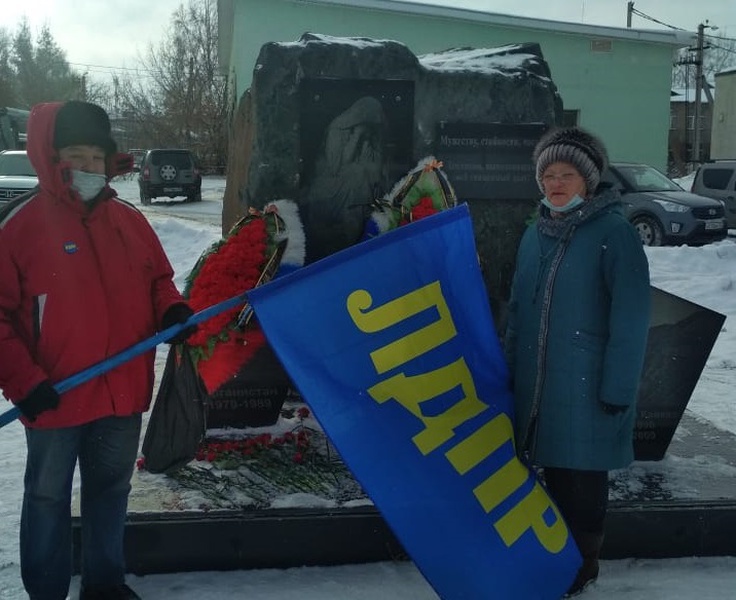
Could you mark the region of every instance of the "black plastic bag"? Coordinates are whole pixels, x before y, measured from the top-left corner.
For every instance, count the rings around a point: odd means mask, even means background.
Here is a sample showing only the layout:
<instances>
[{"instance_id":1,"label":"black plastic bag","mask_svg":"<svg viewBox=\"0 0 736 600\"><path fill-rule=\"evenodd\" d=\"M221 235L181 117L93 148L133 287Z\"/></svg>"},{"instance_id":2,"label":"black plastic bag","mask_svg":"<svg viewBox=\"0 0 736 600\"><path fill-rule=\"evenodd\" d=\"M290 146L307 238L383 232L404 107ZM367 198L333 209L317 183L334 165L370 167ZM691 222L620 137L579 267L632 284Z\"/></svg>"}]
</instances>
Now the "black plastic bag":
<instances>
[{"instance_id":1,"label":"black plastic bag","mask_svg":"<svg viewBox=\"0 0 736 600\"><path fill-rule=\"evenodd\" d=\"M175 470L185 465L193 459L206 431L204 405L208 394L194 366L189 350L185 345L171 345L162 379L147 427L142 447L145 468L151 473L161 473Z\"/></svg>"}]
</instances>

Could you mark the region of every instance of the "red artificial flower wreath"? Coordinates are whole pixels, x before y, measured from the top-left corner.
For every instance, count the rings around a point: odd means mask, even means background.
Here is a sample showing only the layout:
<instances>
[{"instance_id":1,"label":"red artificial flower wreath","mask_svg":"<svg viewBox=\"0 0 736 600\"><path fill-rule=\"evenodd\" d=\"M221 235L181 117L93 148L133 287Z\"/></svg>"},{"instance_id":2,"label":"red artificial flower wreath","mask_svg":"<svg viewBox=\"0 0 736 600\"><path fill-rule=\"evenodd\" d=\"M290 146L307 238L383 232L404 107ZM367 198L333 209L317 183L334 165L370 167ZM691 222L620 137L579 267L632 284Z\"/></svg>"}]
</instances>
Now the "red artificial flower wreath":
<instances>
[{"instance_id":1,"label":"red artificial flower wreath","mask_svg":"<svg viewBox=\"0 0 736 600\"><path fill-rule=\"evenodd\" d=\"M268 260L275 248L273 234L281 228L276 209L263 213L253 210L233 228L226 238L217 243L199 259L188 279L189 286L185 294L192 309L196 312L255 287ZM209 394L213 393L244 366L265 343L265 335L254 321L242 330L235 324L242 307L235 307L205 321L187 341L199 374Z\"/></svg>"}]
</instances>

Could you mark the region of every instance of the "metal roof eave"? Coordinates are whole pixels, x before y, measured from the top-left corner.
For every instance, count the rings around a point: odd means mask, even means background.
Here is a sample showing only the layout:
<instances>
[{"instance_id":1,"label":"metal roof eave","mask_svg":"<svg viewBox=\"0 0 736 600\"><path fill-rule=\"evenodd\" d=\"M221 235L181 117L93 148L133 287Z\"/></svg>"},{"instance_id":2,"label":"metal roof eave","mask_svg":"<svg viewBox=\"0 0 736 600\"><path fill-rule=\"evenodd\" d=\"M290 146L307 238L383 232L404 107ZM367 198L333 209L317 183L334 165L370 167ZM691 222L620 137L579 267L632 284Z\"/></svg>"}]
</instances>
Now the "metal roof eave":
<instances>
[{"instance_id":1,"label":"metal roof eave","mask_svg":"<svg viewBox=\"0 0 736 600\"><path fill-rule=\"evenodd\" d=\"M456 8L399 0L288 0L297 4L309 4L330 5L407 14L411 14L469 21L522 29L554 32L668 45L677 48L693 45L696 41L696 33L682 30L653 30L622 28L532 18L461 8Z\"/></svg>"}]
</instances>

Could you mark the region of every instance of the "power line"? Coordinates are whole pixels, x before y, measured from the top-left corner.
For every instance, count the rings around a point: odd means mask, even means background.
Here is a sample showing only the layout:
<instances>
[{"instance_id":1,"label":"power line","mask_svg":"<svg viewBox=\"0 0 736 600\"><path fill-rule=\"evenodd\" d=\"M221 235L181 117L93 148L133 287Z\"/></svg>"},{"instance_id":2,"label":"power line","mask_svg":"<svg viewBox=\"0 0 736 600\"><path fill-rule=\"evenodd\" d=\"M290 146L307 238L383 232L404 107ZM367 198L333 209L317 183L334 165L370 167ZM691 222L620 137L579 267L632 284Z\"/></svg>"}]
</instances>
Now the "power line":
<instances>
[{"instance_id":1,"label":"power line","mask_svg":"<svg viewBox=\"0 0 736 600\"><path fill-rule=\"evenodd\" d=\"M86 67L91 68L99 68L113 70L119 70L142 71L146 71L150 72L150 70L134 67L116 67L104 65L98 65L83 63L68 62L69 65Z\"/></svg>"},{"instance_id":2,"label":"power line","mask_svg":"<svg viewBox=\"0 0 736 600\"><path fill-rule=\"evenodd\" d=\"M689 30L669 24L644 13L640 11L632 6L630 11L640 17L663 26L670 28L674 30L683 31L689 32ZM718 39L731 42L736 42L736 38L732 38L713 34L706 34L706 37Z\"/></svg>"},{"instance_id":3,"label":"power line","mask_svg":"<svg viewBox=\"0 0 736 600\"><path fill-rule=\"evenodd\" d=\"M132 72L140 78L157 78L157 73L151 69L141 68L120 67L116 67L83 63L72 63L71 61L68 65L76 67L82 67L96 74L101 74L101 73L114 75L120 72Z\"/></svg>"},{"instance_id":4,"label":"power line","mask_svg":"<svg viewBox=\"0 0 736 600\"><path fill-rule=\"evenodd\" d=\"M150 69L143 68L117 67L84 63L69 62L63 59L48 64L53 65L73 67L78 75L82 71L90 72L95 75L114 75L130 72L140 78L157 79L157 73Z\"/></svg>"},{"instance_id":5,"label":"power line","mask_svg":"<svg viewBox=\"0 0 736 600\"><path fill-rule=\"evenodd\" d=\"M666 23L648 15L632 7L631 8L631 12L642 18L672 29L682 31L688 31L688 30Z\"/></svg>"},{"instance_id":6,"label":"power line","mask_svg":"<svg viewBox=\"0 0 736 600\"><path fill-rule=\"evenodd\" d=\"M733 38L711 34L706 34L707 39L708 38L712 38L731 42L736 42L736 38Z\"/></svg>"},{"instance_id":7,"label":"power line","mask_svg":"<svg viewBox=\"0 0 736 600\"><path fill-rule=\"evenodd\" d=\"M709 43L708 47L710 48L714 48L727 52L727 53L736 54L736 49L718 45L719 44Z\"/></svg>"}]
</instances>

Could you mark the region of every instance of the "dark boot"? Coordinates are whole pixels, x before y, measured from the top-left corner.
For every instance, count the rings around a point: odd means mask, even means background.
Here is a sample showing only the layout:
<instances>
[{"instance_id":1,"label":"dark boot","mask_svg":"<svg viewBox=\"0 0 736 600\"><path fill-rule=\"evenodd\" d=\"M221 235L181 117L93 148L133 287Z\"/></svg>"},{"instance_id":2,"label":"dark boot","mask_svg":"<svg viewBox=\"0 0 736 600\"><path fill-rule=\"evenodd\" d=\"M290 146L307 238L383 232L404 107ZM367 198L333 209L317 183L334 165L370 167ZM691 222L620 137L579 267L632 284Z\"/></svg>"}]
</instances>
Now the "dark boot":
<instances>
[{"instance_id":1,"label":"dark boot","mask_svg":"<svg viewBox=\"0 0 736 600\"><path fill-rule=\"evenodd\" d=\"M121 584L116 586L83 588L80 592L79 596L79 600L142 600L130 587L125 584Z\"/></svg>"},{"instance_id":2,"label":"dark boot","mask_svg":"<svg viewBox=\"0 0 736 600\"><path fill-rule=\"evenodd\" d=\"M574 536L583 559L583 562L573 583L564 597L567 598L579 595L591 584L597 579L599 572L599 558L604 536L602 533L591 533L581 532Z\"/></svg>"}]
</instances>

